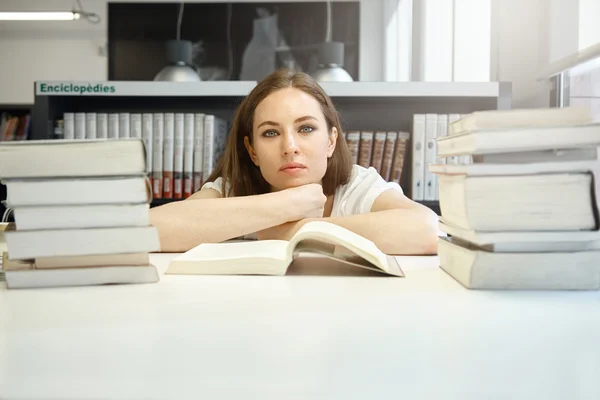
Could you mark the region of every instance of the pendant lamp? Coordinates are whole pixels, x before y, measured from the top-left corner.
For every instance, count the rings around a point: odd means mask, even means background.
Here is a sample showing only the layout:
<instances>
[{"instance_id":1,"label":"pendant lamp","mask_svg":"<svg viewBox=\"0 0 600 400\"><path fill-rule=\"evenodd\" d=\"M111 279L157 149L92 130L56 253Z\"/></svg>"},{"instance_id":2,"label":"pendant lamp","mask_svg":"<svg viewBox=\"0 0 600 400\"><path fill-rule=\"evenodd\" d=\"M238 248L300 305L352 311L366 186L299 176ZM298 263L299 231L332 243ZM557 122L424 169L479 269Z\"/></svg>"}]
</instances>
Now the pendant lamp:
<instances>
[{"instance_id":1,"label":"pendant lamp","mask_svg":"<svg viewBox=\"0 0 600 400\"><path fill-rule=\"evenodd\" d=\"M316 80L322 82L349 82L353 81L352 77L347 71L343 69L344 57L344 43L340 42L333 42L331 39L332 34L331 33L332 19L331 12L331 0L327 0L327 26L326 41L319 46L318 51L318 59L319 69L312 75Z\"/></svg>"},{"instance_id":2,"label":"pendant lamp","mask_svg":"<svg viewBox=\"0 0 600 400\"><path fill-rule=\"evenodd\" d=\"M192 45L191 41L181 40L180 37L184 3L180 3L179 15L177 25L177 39L167 41L166 46L166 59L168 64L155 76L154 81L190 82L201 81L200 77L193 67L192 58Z\"/></svg>"}]
</instances>

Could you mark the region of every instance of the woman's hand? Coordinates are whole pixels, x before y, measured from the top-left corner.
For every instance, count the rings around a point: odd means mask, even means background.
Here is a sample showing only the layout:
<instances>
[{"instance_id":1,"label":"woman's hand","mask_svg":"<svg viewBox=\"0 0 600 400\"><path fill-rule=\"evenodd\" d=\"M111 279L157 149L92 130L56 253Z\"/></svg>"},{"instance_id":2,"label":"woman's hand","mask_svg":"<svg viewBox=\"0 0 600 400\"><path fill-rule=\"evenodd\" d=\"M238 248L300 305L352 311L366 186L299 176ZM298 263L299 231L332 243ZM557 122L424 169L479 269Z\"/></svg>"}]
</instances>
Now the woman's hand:
<instances>
[{"instance_id":1,"label":"woman's hand","mask_svg":"<svg viewBox=\"0 0 600 400\"><path fill-rule=\"evenodd\" d=\"M289 209L289 221L293 222L308 218L319 218L323 217L325 203L327 199L320 184L308 184L276 192L278 196L282 196L281 201L281 206Z\"/></svg>"}]
</instances>

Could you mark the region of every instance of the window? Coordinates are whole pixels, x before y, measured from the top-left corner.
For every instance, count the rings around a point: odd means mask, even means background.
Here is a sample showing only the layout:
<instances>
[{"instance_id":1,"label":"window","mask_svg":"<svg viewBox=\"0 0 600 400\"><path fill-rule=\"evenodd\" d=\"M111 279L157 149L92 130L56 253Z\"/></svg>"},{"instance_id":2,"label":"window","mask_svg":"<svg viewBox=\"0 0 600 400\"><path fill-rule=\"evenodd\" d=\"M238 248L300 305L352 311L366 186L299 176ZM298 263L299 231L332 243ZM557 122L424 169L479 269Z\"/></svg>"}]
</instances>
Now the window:
<instances>
[{"instance_id":1,"label":"window","mask_svg":"<svg viewBox=\"0 0 600 400\"><path fill-rule=\"evenodd\" d=\"M600 0L579 0L579 29L578 34L579 50L582 50L600 42L600 25L598 19L600 15Z\"/></svg>"},{"instance_id":2,"label":"window","mask_svg":"<svg viewBox=\"0 0 600 400\"><path fill-rule=\"evenodd\" d=\"M386 0L383 13L390 16L387 20L386 33L386 59L384 80L391 81L490 81L491 33L491 0Z\"/></svg>"}]
</instances>

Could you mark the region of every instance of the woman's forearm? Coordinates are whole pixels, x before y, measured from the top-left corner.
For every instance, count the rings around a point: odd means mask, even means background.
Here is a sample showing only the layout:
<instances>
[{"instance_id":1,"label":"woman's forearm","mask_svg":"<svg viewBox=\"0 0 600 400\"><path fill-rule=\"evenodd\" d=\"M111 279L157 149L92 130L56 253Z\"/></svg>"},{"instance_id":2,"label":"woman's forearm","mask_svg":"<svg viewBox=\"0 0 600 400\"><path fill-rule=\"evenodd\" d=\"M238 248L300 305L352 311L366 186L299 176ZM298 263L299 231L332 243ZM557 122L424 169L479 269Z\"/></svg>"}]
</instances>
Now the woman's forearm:
<instances>
[{"instance_id":1,"label":"woman's forearm","mask_svg":"<svg viewBox=\"0 0 600 400\"><path fill-rule=\"evenodd\" d=\"M264 194L265 195L224 198L187 199L183 201L173 202L150 210L150 223L158 229L162 252L179 252L186 251L202 243L215 243L242 236L276 225L288 222L289 218L276 193Z\"/></svg>"},{"instance_id":2,"label":"woman's forearm","mask_svg":"<svg viewBox=\"0 0 600 400\"><path fill-rule=\"evenodd\" d=\"M350 216L325 218L322 220L336 224L357 233L373 242L386 254L406 254L416 255L437 254L438 222L437 215L433 212L409 209L394 209Z\"/></svg>"}]
</instances>

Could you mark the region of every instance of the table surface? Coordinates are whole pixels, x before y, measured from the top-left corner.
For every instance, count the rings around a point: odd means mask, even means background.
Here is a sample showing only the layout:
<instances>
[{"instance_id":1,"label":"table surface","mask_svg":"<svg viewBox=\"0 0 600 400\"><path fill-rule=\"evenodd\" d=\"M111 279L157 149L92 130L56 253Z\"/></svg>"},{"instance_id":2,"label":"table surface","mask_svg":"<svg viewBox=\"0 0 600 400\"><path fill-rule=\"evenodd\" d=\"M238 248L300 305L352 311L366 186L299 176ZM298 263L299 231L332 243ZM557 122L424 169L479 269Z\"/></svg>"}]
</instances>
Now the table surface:
<instances>
[{"instance_id":1,"label":"table surface","mask_svg":"<svg viewBox=\"0 0 600 400\"><path fill-rule=\"evenodd\" d=\"M600 292L467 291L438 267L438 257L398 257L407 277L317 275L301 266L285 277L237 276L175 276L162 274L173 254L154 254L150 257L161 273L161 282L156 284L95 287L8 290L0 283L0 399L220 399L224 398L297 399L493 399L600 399Z\"/></svg>"}]
</instances>

